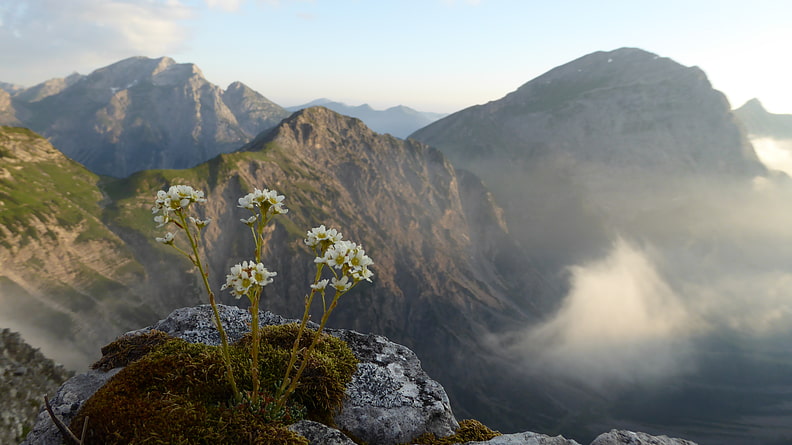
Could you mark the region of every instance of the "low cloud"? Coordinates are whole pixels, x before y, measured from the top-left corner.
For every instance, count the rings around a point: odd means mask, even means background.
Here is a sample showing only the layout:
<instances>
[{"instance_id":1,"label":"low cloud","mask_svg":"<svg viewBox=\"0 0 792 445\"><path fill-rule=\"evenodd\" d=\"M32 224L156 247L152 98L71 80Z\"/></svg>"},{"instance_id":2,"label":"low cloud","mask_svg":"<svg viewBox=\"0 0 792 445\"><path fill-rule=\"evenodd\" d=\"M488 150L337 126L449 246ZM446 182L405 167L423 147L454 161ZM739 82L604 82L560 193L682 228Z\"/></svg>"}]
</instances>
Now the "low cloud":
<instances>
[{"instance_id":1,"label":"low cloud","mask_svg":"<svg viewBox=\"0 0 792 445\"><path fill-rule=\"evenodd\" d=\"M527 359L528 366L540 371L564 374L569 377L580 377L588 383L596 385L668 376L682 370L681 362L688 351L685 340L696 326L677 295L662 278L647 256L625 241L619 239L607 257L592 263L571 268L571 289L558 312L548 321L523 333L511 347Z\"/></svg>"},{"instance_id":2,"label":"low cloud","mask_svg":"<svg viewBox=\"0 0 792 445\"><path fill-rule=\"evenodd\" d=\"M751 140L758 157L765 166L771 169L778 170L792 176L792 140L780 140L772 138L756 138Z\"/></svg>"}]
</instances>

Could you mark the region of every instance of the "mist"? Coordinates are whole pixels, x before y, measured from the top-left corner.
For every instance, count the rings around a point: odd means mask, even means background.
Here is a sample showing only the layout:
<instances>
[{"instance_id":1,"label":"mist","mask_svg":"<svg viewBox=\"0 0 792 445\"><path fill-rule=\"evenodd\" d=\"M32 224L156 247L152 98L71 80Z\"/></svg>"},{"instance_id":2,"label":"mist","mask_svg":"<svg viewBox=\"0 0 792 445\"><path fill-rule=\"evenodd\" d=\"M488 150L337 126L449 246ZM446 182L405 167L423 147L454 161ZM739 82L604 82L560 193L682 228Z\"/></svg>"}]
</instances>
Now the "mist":
<instances>
[{"instance_id":1,"label":"mist","mask_svg":"<svg viewBox=\"0 0 792 445\"><path fill-rule=\"evenodd\" d=\"M792 187L786 175L767 175L747 182L713 177L640 178L644 185L653 181L658 185L648 197L644 189L636 193L623 186L621 194L600 193L593 187L584 190L590 201L609 210L599 221L608 228L611 242L602 254L566 265L569 287L553 314L538 324L504 336L503 345L510 354L521 358L526 374L550 377L563 376L594 388L623 388L695 375L706 363L705 355L718 338L775 339L792 335L792 210ZM631 184L637 177L613 172L608 181ZM556 230L551 226L543 226L536 233ZM610 190L609 183L600 190Z\"/></svg>"},{"instance_id":2,"label":"mist","mask_svg":"<svg viewBox=\"0 0 792 445\"><path fill-rule=\"evenodd\" d=\"M618 239L607 257L589 264L571 267L571 289L553 318L522 333L521 338L510 347L521 356L530 358L530 367L549 373L577 377L586 383L594 386L665 377L685 370L683 362L691 350L686 340L697 328L696 318L687 311L679 297L663 279L647 256L623 239Z\"/></svg>"},{"instance_id":3,"label":"mist","mask_svg":"<svg viewBox=\"0 0 792 445\"><path fill-rule=\"evenodd\" d=\"M792 175L792 139L781 140L767 137L765 138L753 138L751 142L759 158L768 168L784 172L788 175Z\"/></svg>"}]
</instances>

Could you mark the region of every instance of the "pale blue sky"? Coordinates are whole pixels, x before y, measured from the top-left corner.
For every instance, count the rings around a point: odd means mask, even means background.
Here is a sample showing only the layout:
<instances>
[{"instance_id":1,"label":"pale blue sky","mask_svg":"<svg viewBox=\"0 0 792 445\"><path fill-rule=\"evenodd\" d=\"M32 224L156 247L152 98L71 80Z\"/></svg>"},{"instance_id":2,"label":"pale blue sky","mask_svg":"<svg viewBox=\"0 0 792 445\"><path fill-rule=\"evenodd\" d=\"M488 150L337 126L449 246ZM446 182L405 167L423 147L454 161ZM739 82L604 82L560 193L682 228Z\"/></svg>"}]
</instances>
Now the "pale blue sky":
<instances>
[{"instance_id":1,"label":"pale blue sky","mask_svg":"<svg viewBox=\"0 0 792 445\"><path fill-rule=\"evenodd\" d=\"M425 111L449 112L499 98L548 70L596 50L610 50L625 46L638 47L682 63L702 67L716 88L726 93L735 108L755 96L772 112L792 114L792 2L785 0L730 1L724 0L607 1L449 0L0 0L0 80L27 86L76 71L83 74L126 57L141 55L152 57L169 56L182 63L196 63L210 81L224 87L238 79L285 107L324 97L354 105L368 103L378 109L401 104Z\"/></svg>"}]
</instances>

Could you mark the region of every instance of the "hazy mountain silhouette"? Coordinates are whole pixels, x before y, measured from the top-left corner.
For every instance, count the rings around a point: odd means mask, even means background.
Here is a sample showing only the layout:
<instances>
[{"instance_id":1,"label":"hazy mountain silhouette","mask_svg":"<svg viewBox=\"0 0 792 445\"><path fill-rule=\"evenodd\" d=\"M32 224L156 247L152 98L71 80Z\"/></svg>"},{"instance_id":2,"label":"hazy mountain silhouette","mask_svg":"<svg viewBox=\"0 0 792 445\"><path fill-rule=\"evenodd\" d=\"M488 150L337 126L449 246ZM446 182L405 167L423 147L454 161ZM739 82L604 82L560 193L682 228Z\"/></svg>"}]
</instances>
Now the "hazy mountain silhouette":
<instances>
[{"instance_id":1,"label":"hazy mountain silhouette","mask_svg":"<svg viewBox=\"0 0 792 445\"><path fill-rule=\"evenodd\" d=\"M404 138L416 130L425 126L447 115L441 113L423 112L401 105L382 110L375 110L367 104L353 106L323 98L315 100L303 105L287 107L291 112L314 106L322 106L337 112L341 114L361 119L368 127L377 132L391 134L397 137Z\"/></svg>"}]
</instances>

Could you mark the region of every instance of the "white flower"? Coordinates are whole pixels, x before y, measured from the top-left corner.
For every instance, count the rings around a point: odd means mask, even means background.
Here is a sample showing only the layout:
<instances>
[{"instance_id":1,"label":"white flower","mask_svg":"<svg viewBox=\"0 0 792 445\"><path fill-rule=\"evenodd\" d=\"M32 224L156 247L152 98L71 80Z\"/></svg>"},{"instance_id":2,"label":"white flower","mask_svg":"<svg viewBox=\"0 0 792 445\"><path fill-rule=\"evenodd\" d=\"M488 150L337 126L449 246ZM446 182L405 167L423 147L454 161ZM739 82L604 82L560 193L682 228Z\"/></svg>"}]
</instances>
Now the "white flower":
<instances>
[{"instance_id":1,"label":"white flower","mask_svg":"<svg viewBox=\"0 0 792 445\"><path fill-rule=\"evenodd\" d=\"M241 222L251 227L254 225L257 219L257 216L255 215L252 216L246 219L240 219Z\"/></svg>"},{"instance_id":2,"label":"white flower","mask_svg":"<svg viewBox=\"0 0 792 445\"><path fill-rule=\"evenodd\" d=\"M353 269L369 267L374 262L365 254L365 250L360 246L355 247L357 248L353 248L348 256L347 264Z\"/></svg>"},{"instance_id":3,"label":"white flower","mask_svg":"<svg viewBox=\"0 0 792 445\"><path fill-rule=\"evenodd\" d=\"M158 215L154 217L155 224L156 222L157 224L157 228L159 228L167 224L170 220L170 219L167 215Z\"/></svg>"},{"instance_id":4,"label":"white flower","mask_svg":"<svg viewBox=\"0 0 792 445\"><path fill-rule=\"evenodd\" d=\"M191 216L190 218L189 218L192 223L195 224L198 229L201 229L207 226L211 221L211 219L209 218L205 220L198 219Z\"/></svg>"},{"instance_id":5,"label":"white flower","mask_svg":"<svg viewBox=\"0 0 792 445\"><path fill-rule=\"evenodd\" d=\"M329 247L324 256L324 261L328 266L332 266L340 269L347 263L350 253L356 248L356 244L352 242L344 240L340 240Z\"/></svg>"},{"instance_id":6,"label":"white flower","mask_svg":"<svg viewBox=\"0 0 792 445\"><path fill-rule=\"evenodd\" d=\"M269 190L263 193L265 199L268 206L268 212L274 214L284 214L288 212L288 209L284 208L282 201L286 198L282 195L278 195L277 191L273 190Z\"/></svg>"},{"instance_id":7,"label":"white flower","mask_svg":"<svg viewBox=\"0 0 792 445\"><path fill-rule=\"evenodd\" d=\"M256 206L272 215L279 214L284 214L288 212L288 209L284 208L282 201L286 198L282 195L280 195L274 190L265 189L261 190L257 188L252 192L238 199L238 207L254 210Z\"/></svg>"},{"instance_id":8,"label":"white flower","mask_svg":"<svg viewBox=\"0 0 792 445\"><path fill-rule=\"evenodd\" d=\"M239 199L238 200L238 207L245 208L252 210L254 209L253 196L254 198L253 194L249 194Z\"/></svg>"},{"instance_id":9,"label":"white flower","mask_svg":"<svg viewBox=\"0 0 792 445\"><path fill-rule=\"evenodd\" d=\"M276 276L277 272L271 272L266 269L262 263L257 263L251 271L252 278L259 286L264 286L274 281L273 280L272 277Z\"/></svg>"},{"instance_id":10,"label":"white flower","mask_svg":"<svg viewBox=\"0 0 792 445\"><path fill-rule=\"evenodd\" d=\"M165 237L159 237L155 238L156 241L162 244L169 245L169 244L173 244L174 240L174 234L170 232L168 232L163 236Z\"/></svg>"},{"instance_id":11,"label":"white flower","mask_svg":"<svg viewBox=\"0 0 792 445\"><path fill-rule=\"evenodd\" d=\"M316 247L323 241L335 242L341 239L341 234L335 229L328 229L323 225L314 228L307 232L307 237L303 242L310 247Z\"/></svg>"},{"instance_id":12,"label":"white flower","mask_svg":"<svg viewBox=\"0 0 792 445\"><path fill-rule=\"evenodd\" d=\"M170 212L177 211L181 209L186 209L191 203L196 202L201 203L206 201L203 191L194 190L191 186L185 185L175 185L170 187L167 192L161 190L156 193L155 205L152 209L152 213L158 213L161 209L166 219Z\"/></svg>"},{"instance_id":13,"label":"white flower","mask_svg":"<svg viewBox=\"0 0 792 445\"><path fill-rule=\"evenodd\" d=\"M349 282L349 277L345 275L340 279L333 277L332 279L331 286L335 288L339 292L345 292L352 287L353 283Z\"/></svg>"},{"instance_id":14,"label":"white flower","mask_svg":"<svg viewBox=\"0 0 792 445\"><path fill-rule=\"evenodd\" d=\"M310 284L311 289L322 291L324 291L329 281L328 279L324 279L319 281L315 284Z\"/></svg>"},{"instance_id":15,"label":"white flower","mask_svg":"<svg viewBox=\"0 0 792 445\"><path fill-rule=\"evenodd\" d=\"M265 286L273 281L272 277L276 276L278 272L271 272L265 268L262 263L257 263L244 261L240 264L237 264L230 269L230 273L226 276L226 283L221 287L221 291L227 288L231 288L231 292L237 299L244 295L249 295L252 287L256 285L261 286Z\"/></svg>"},{"instance_id":16,"label":"white flower","mask_svg":"<svg viewBox=\"0 0 792 445\"><path fill-rule=\"evenodd\" d=\"M364 267L365 268L361 268L353 270L351 275L355 283L364 280L371 282L371 278L374 274L368 268Z\"/></svg>"}]
</instances>

